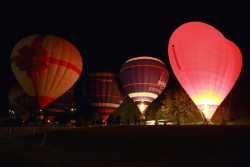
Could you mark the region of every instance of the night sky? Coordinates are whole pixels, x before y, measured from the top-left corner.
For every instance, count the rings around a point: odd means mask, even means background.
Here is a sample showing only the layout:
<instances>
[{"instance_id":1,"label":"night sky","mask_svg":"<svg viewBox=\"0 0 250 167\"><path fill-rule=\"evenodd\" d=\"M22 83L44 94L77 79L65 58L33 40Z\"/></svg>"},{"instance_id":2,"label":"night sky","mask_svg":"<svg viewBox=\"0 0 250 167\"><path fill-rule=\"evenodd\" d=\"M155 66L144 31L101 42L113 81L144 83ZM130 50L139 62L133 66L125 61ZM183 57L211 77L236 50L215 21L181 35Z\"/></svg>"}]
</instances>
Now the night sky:
<instances>
[{"instance_id":1,"label":"night sky","mask_svg":"<svg viewBox=\"0 0 250 167\"><path fill-rule=\"evenodd\" d=\"M118 73L123 63L130 58L144 55L156 57L165 63L170 73L169 81L167 85L167 90L178 85L178 84L169 64L167 47L169 39L174 30L180 25L190 21L201 21L210 24L222 32L225 37L236 43L241 50L243 57L243 69L237 84L242 88L244 97L248 97L250 80L249 78L250 70L250 61L248 57L250 53L250 3L242 2L225 2L221 1L215 2L175 2L175 3L155 1L140 1L130 2L126 1L108 2L97 1L56 1L50 2L46 1L24 2L0 2L0 34L1 71L1 87L3 91L1 94L0 115L8 112L8 95L9 91L17 82L10 66L10 55L15 43L25 36L36 34L50 34L59 36L66 39L75 45L79 50L82 56L83 62L83 69L82 74L75 85L80 88L86 74L93 72L113 72Z\"/></svg>"}]
</instances>

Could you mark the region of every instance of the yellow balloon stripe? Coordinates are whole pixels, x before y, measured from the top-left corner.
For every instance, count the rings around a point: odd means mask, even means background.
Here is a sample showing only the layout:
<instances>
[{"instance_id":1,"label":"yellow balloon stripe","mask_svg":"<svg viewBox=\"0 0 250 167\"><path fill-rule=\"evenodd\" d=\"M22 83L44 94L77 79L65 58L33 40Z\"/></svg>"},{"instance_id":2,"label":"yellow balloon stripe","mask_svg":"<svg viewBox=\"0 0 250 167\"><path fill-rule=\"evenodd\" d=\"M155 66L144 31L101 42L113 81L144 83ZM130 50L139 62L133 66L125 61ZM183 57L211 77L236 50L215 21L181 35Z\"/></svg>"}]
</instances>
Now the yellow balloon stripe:
<instances>
[{"instance_id":1,"label":"yellow balloon stripe","mask_svg":"<svg viewBox=\"0 0 250 167\"><path fill-rule=\"evenodd\" d=\"M145 92L138 92L134 93L130 93L128 94L130 98L143 96L150 97L155 99L159 96L157 94Z\"/></svg>"}]
</instances>

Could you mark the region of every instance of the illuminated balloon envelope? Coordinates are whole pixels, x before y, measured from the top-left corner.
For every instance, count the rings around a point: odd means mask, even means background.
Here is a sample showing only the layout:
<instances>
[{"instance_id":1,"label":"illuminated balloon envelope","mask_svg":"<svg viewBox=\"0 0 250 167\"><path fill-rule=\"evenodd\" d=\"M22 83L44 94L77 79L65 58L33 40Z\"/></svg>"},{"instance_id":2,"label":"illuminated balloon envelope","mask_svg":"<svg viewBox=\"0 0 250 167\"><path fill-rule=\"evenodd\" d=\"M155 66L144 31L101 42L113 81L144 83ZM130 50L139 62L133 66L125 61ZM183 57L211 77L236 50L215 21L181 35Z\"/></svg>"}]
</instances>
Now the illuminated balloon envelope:
<instances>
[{"instance_id":1,"label":"illuminated balloon envelope","mask_svg":"<svg viewBox=\"0 0 250 167\"><path fill-rule=\"evenodd\" d=\"M11 66L14 74L16 78L20 85L29 96L35 96L39 104L39 108L41 109L48 104L60 96L68 90L76 82L80 75L82 71L82 59L80 54L76 47L68 41L62 38L56 36L50 35L36 35L28 36L20 40L15 46L12 51L11 58Z\"/></svg>"},{"instance_id":2,"label":"illuminated balloon envelope","mask_svg":"<svg viewBox=\"0 0 250 167\"><path fill-rule=\"evenodd\" d=\"M210 25L202 22L189 22L180 26L173 32L169 41L168 50L169 58L172 69L179 82L199 109L203 112L207 121L209 121L218 107L228 94L235 83L240 73L242 64L242 59L240 54L235 55L233 52L237 48L230 47L229 42L219 31Z\"/></svg>"},{"instance_id":3,"label":"illuminated balloon envelope","mask_svg":"<svg viewBox=\"0 0 250 167\"><path fill-rule=\"evenodd\" d=\"M110 114L114 112L122 103L125 97L125 96L122 89L119 85L120 83L119 79L119 75L113 73L99 72L101 73L97 73L89 74L86 78L85 87L88 97L89 97L90 105L96 109L100 116L101 121L105 122L108 118Z\"/></svg>"},{"instance_id":4,"label":"illuminated balloon envelope","mask_svg":"<svg viewBox=\"0 0 250 167\"><path fill-rule=\"evenodd\" d=\"M232 60L234 60L230 63L232 63L228 69L229 71L229 75L231 72L233 75L233 77L231 79L231 87L233 87L239 76L242 69L243 60L242 59L242 55L240 50L237 45L233 42L229 40L228 39L229 45L230 50L231 48L230 55L231 57L232 55Z\"/></svg>"},{"instance_id":5,"label":"illuminated balloon envelope","mask_svg":"<svg viewBox=\"0 0 250 167\"><path fill-rule=\"evenodd\" d=\"M142 115L147 108L162 92L165 88L168 81L169 75L169 74L165 65L162 61L156 58L148 56L139 56L141 57L137 57L127 60L122 66L120 72L120 77L123 88L128 95L137 105Z\"/></svg>"},{"instance_id":6,"label":"illuminated balloon envelope","mask_svg":"<svg viewBox=\"0 0 250 167\"><path fill-rule=\"evenodd\" d=\"M10 90L9 95L9 101L11 106L14 111L16 116L20 118L24 121L27 121L36 110L38 106L35 99L27 95L27 93L20 87L22 86L16 85Z\"/></svg>"}]
</instances>

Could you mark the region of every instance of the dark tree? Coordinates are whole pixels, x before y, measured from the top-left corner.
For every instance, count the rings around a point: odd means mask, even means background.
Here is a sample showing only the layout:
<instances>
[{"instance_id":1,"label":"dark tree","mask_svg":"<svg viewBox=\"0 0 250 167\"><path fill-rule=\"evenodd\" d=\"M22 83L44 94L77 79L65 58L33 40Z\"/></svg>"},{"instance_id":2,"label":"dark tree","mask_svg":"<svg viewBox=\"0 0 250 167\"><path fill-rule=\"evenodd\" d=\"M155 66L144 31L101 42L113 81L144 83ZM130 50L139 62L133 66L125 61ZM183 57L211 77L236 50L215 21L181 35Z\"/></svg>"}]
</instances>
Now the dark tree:
<instances>
[{"instance_id":1,"label":"dark tree","mask_svg":"<svg viewBox=\"0 0 250 167\"><path fill-rule=\"evenodd\" d=\"M140 114L139 113L139 110L137 106L133 101L132 99L127 96L124 101L112 114L115 118L118 116L119 116L120 120L120 124L124 124L131 125L129 124L134 123L136 115Z\"/></svg>"},{"instance_id":2,"label":"dark tree","mask_svg":"<svg viewBox=\"0 0 250 167\"><path fill-rule=\"evenodd\" d=\"M195 124L201 122L203 122L202 116L200 112L197 108L196 106L188 95L181 86L180 88L175 89L166 91L165 94L165 99L162 100L162 106L159 108L158 113L158 119L166 119L167 121L174 122L179 125L182 124Z\"/></svg>"}]
</instances>

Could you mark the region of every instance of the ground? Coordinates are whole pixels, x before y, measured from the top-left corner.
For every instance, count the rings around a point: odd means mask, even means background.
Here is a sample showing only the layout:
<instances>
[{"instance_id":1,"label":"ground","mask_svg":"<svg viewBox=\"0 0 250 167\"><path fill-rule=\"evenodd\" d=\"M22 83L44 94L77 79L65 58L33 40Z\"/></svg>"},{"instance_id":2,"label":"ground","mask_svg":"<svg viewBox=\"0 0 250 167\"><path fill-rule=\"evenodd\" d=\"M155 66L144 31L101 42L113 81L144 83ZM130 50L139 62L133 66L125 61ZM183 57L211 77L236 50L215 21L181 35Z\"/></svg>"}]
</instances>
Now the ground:
<instances>
[{"instance_id":1,"label":"ground","mask_svg":"<svg viewBox=\"0 0 250 167\"><path fill-rule=\"evenodd\" d=\"M0 164L4 164L5 167L10 166L30 166L35 167L39 166L54 167L60 166L89 167L93 167L97 166L108 167L153 166L151 167L166 166L250 166L250 126L239 126L198 125L188 126L141 126L117 126L95 127L73 128L57 128L53 131L48 131L45 137L43 133L28 136L16 137L0 137Z\"/></svg>"}]
</instances>

